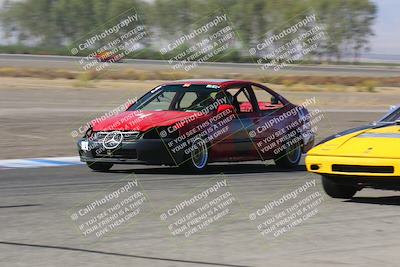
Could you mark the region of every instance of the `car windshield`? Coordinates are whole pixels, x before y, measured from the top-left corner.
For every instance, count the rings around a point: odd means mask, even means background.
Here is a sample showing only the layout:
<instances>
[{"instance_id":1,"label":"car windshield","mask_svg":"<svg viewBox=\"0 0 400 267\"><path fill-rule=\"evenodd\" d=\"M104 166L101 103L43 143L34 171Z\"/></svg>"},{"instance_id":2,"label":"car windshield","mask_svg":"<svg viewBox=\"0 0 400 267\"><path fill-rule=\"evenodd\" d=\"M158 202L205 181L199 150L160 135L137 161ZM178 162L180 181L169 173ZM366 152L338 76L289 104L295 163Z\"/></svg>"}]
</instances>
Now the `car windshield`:
<instances>
[{"instance_id":1,"label":"car windshield","mask_svg":"<svg viewBox=\"0 0 400 267\"><path fill-rule=\"evenodd\" d=\"M382 122L395 122L396 120L400 120L400 107L396 108L398 109L393 110L390 114L386 116L381 120L379 121Z\"/></svg>"},{"instance_id":2,"label":"car windshield","mask_svg":"<svg viewBox=\"0 0 400 267\"><path fill-rule=\"evenodd\" d=\"M214 103L223 93L217 86L203 85L198 85L179 84L173 85L160 86L147 93L128 109L128 111L141 110L164 111L170 110L173 111L177 111L194 112L203 110Z\"/></svg>"}]
</instances>

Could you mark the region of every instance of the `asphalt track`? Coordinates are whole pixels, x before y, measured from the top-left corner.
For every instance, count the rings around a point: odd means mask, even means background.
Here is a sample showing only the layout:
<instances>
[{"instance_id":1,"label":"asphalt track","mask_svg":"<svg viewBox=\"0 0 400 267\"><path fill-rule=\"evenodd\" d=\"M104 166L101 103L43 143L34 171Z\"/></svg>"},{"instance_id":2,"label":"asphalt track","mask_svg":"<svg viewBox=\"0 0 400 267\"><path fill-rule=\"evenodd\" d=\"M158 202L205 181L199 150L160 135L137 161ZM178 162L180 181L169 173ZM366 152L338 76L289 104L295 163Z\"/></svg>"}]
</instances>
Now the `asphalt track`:
<instances>
[{"instance_id":1,"label":"asphalt track","mask_svg":"<svg viewBox=\"0 0 400 267\"><path fill-rule=\"evenodd\" d=\"M92 172L86 166L52 167L29 169L0 170L0 266L214 266L375 266L398 266L400 243L398 236L400 229L400 218L399 214L400 194L392 191L367 190L359 192L353 200L347 201L330 199L322 192L317 175L307 175L302 164L298 169L289 172L276 169L274 165L264 165L258 162L252 163L212 165L209 171L201 175L183 174L173 168L138 166L117 167L109 173ZM83 202L94 200L99 193L108 191L122 180L137 178L153 205L144 210L146 216L135 219L133 223L117 228L111 235L96 239L84 238L76 228L69 216L68 210ZM231 219L210 226L203 231L187 238L173 236L159 217L162 212L179 202L182 197L196 190L210 179L218 178L222 173L242 208L235 211ZM316 178L317 189L325 198L318 208L319 213L284 235L272 240L266 240L248 218L250 213L275 197L286 193Z\"/></svg>"},{"instance_id":2,"label":"asphalt track","mask_svg":"<svg viewBox=\"0 0 400 267\"><path fill-rule=\"evenodd\" d=\"M343 76L362 76L377 77L400 76L400 67L370 66L340 65L291 65L287 68L279 70L279 73L272 71L267 71L261 70L260 65L247 63L215 63L206 63L200 64L198 70L203 71L222 73L237 73L246 74L244 73L271 75L324 75L328 76L332 75ZM0 67L14 67L35 68L39 66L42 68L55 68L80 70L79 57L61 56L35 55L0 54ZM125 59L122 63L116 64L112 64L111 69L116 70L130 68L149 70L172 70L172 65L168 64L168 60L153 60L131 59Z\"/></svg>"}]
</instances>

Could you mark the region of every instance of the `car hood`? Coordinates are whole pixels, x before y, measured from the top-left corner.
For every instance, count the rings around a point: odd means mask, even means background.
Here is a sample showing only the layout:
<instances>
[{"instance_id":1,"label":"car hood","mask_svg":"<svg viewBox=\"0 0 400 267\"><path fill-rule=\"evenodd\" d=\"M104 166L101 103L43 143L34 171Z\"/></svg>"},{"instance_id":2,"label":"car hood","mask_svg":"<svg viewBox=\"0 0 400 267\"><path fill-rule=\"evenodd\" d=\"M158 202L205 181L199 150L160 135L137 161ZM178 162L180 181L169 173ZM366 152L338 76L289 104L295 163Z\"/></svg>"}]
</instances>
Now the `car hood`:
<instances>
[{"instance_id":1,"label":"car hood","mask_svg":"<svg viewBox=\"0 0 400 267\"><path fill-rule=\"evenodd\" d=\"M342 156L355 157L391 158L400 158L400 126L397 125L393 126L389 126L380 128L364 130L349 134L329 141L314 148L307 153L311 155Z\"/></svg>"},{"instance_id":2,"label":"car hood","mask_svg":"<svg viewBox=\"0 0 400 267\"><path fill-rule=\"evenodd\" d=\"M129 130L136 131L146 131L152 128L156 127L165 126L169 126L181 121L192 121L200 113L196 112L170 111L126 111L119 114L109 118L102 120L92 120L93 131L125 131Z\"/></svg>"}]
</instances>

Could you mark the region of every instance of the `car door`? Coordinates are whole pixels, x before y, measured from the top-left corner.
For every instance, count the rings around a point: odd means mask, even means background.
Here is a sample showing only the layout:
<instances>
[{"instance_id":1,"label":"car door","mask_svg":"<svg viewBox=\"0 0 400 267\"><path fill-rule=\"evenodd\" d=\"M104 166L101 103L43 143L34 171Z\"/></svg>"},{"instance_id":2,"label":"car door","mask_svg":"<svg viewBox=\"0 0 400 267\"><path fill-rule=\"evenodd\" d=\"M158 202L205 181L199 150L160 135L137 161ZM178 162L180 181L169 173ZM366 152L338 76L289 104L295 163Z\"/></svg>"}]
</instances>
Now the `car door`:
<instances>
[{"instance_id":1,"label":"car door","mask_svg":"<svg viewBox=\"0 0 400 267\"><path fill-rule=\"evenodd\" d=\"M224 158L230 160L247 160L260 158L252 140L249 136L249 132L255 130L256 123L259 118L259 114L255 109L255 98L250 85L251 84L245 84L235 85L225 90L226 94L233 97L232 105L235 107L235 116L229 123L229 130L221 139L217 147L214 148L214 152L218 155L219 158Z\"/></svg>"},{"instance_id":2,"label":"car door","mask_svg":"<svg viewBox=\"0 0 400 267\"><path fill-rule=\"evenodd\" d=\"M291 105L288 101L278 94L270 89L258 84L253 83L251 87L253 90L256 100L256 107L258 115L258 118L255 124L255 132L252 134L253 140L263 160L275 158L281 153L280 148L281 144L279 140L285 135L285 128L294 118L282 116Z\"/></svg>"}]
</instances>

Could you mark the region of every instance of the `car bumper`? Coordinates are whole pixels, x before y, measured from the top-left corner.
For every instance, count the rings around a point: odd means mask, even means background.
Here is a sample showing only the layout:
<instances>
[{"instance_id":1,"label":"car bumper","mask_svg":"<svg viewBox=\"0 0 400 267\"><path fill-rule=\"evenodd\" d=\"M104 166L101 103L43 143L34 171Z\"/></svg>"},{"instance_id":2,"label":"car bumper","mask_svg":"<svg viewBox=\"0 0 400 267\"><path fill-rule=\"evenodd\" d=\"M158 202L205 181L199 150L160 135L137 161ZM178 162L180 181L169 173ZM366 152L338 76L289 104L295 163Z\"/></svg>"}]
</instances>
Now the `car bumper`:
<instances>
[{"instance_id":1,"label":"car bumper","mask_svg":"<svg viewBox=\"0 0 400 267\"><path fill-rule=\"evenodd\" d=\"M81 162L105 162L117 164L138 164L161 165L178 165L182 160L182 154L171 154L167 147L167 142L170 140L148 139L140 139L134 142L122 142L119 146L114 149L106 149L101 142L89 141L85 139L80 139L77 144ZM88 150L83 150L81 144L82 141L88 141Z\"/></svg>"},{"instance_id":2,"label":"car bumper","mask_svg":"<svg viewBox=\"0 0 400 267\"><path fill-rule=\"evenodd\" d=\"M329 156L307 155L305 160L307 169L310 172L325 175L356 177L391 177L396 179L400 179L400 159L371 158L347 157Z\"/></svg>"}]
</instances>

